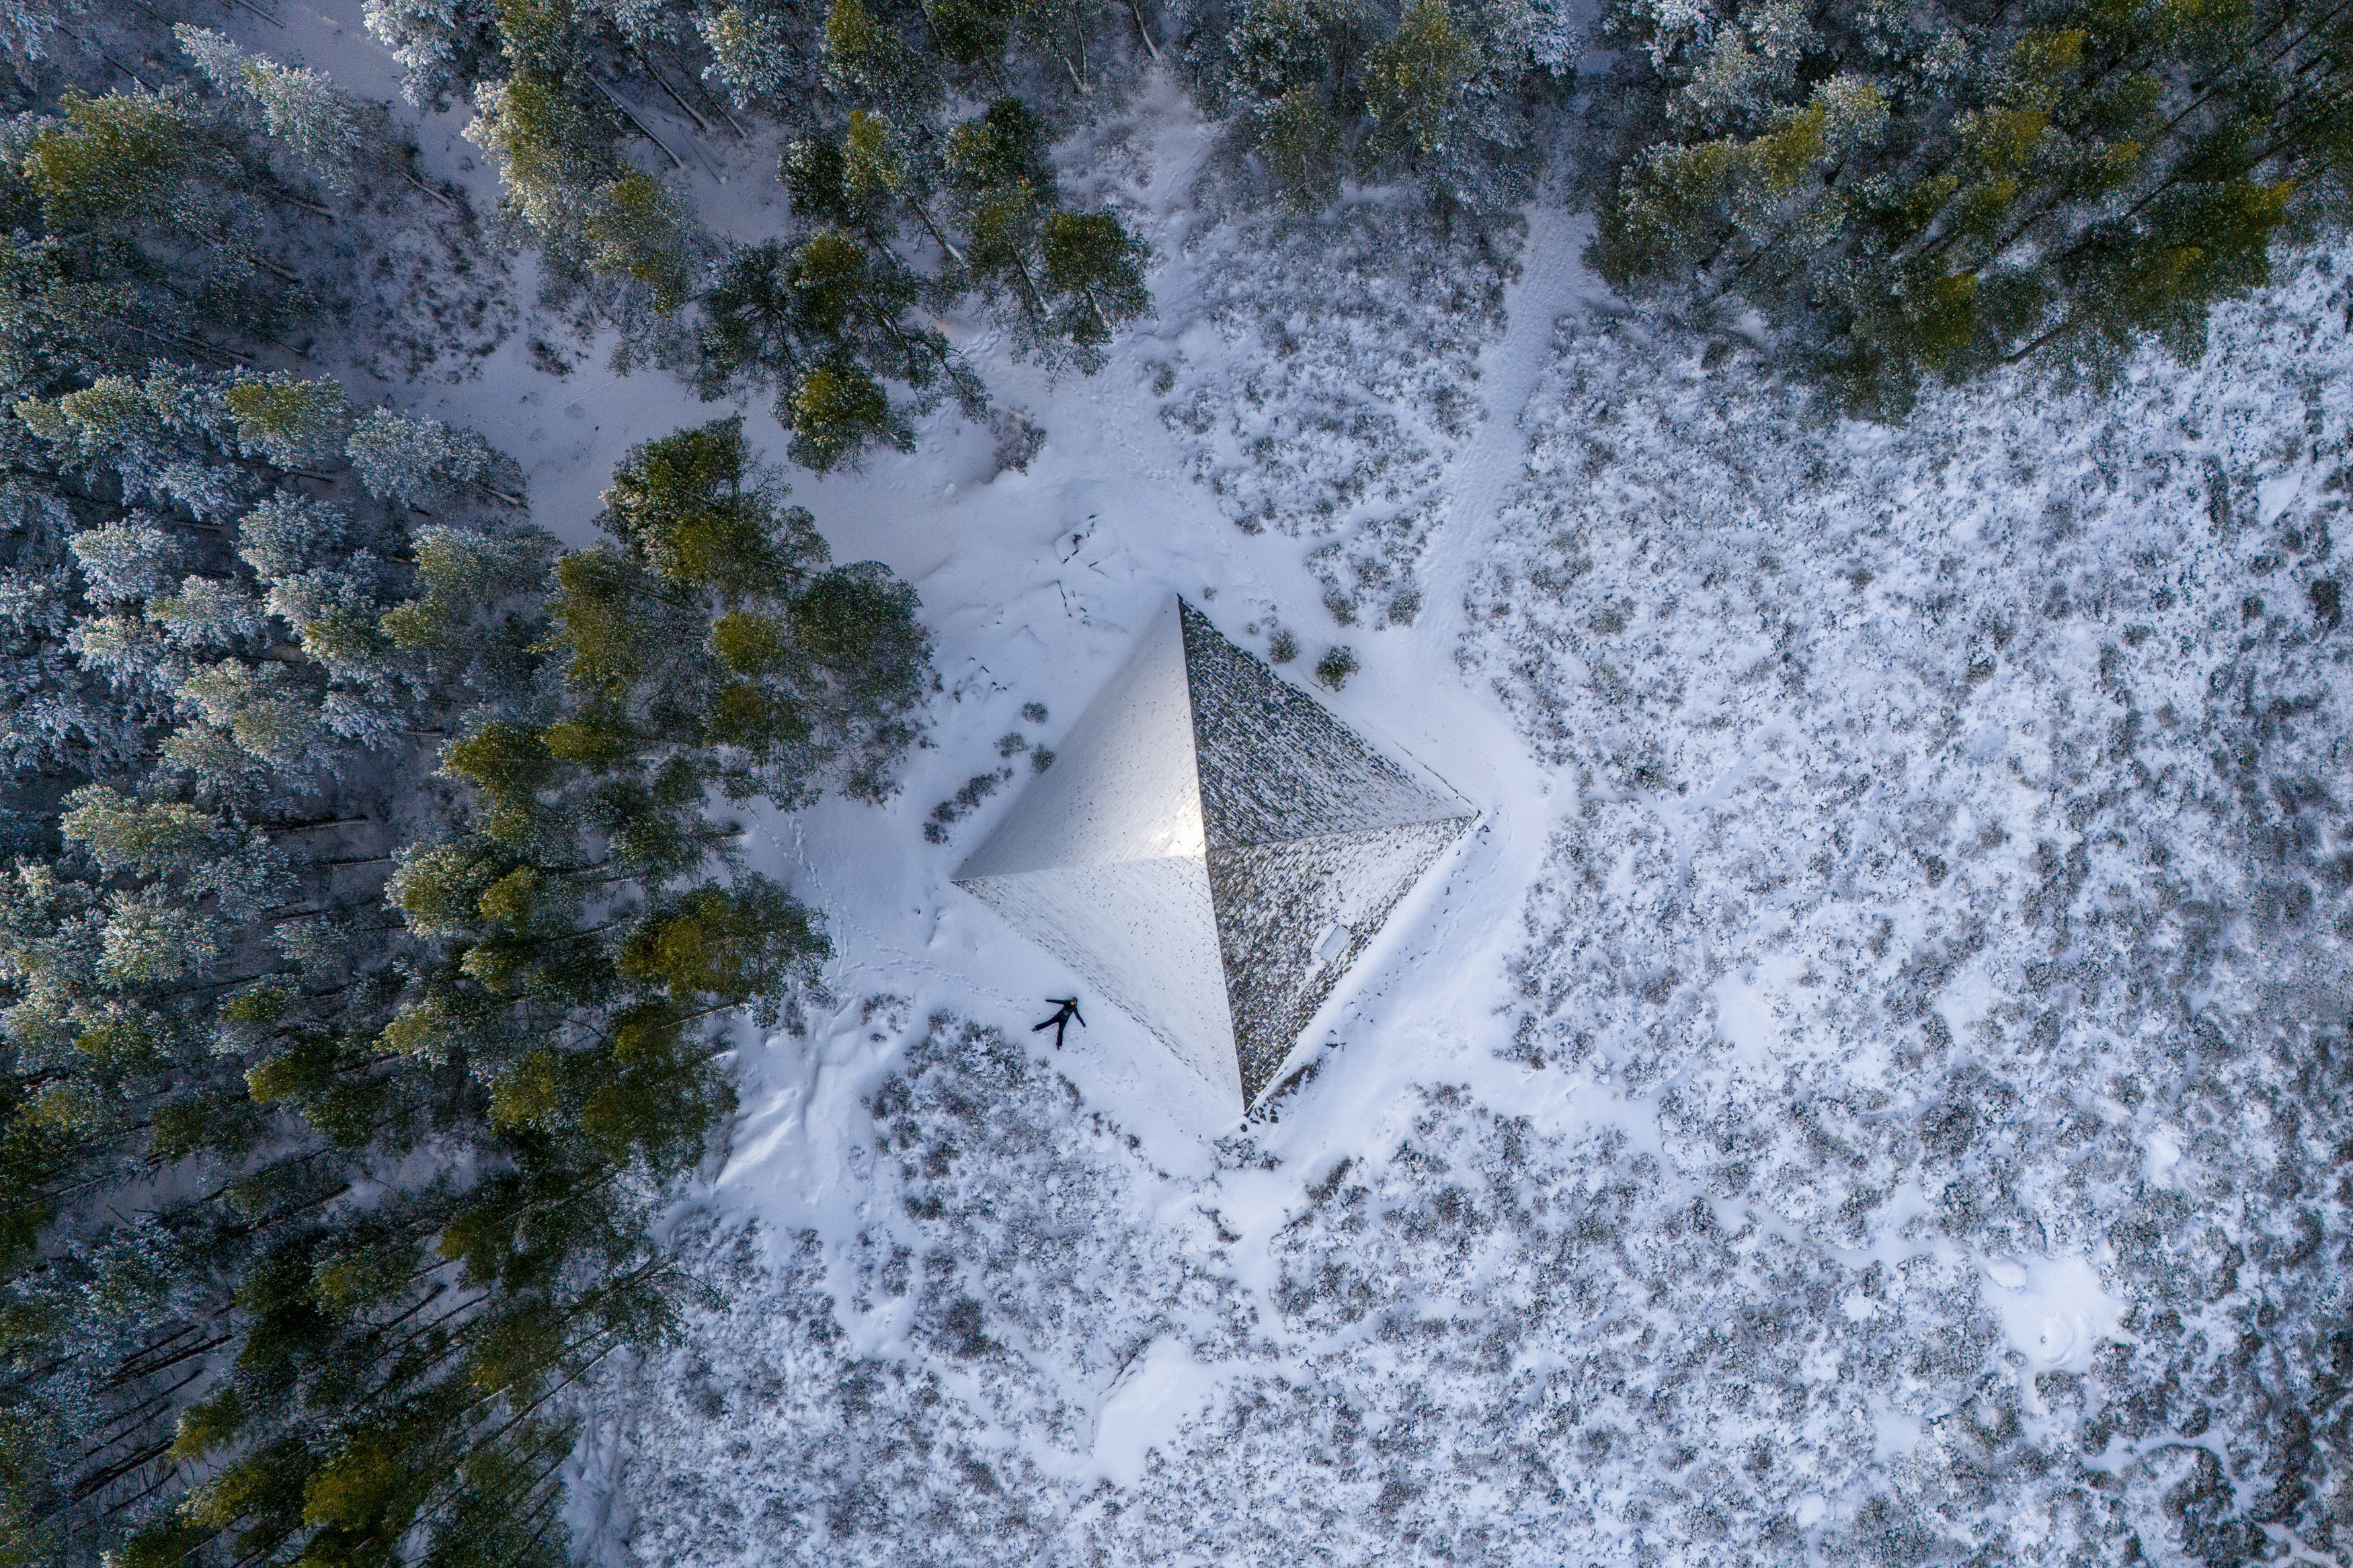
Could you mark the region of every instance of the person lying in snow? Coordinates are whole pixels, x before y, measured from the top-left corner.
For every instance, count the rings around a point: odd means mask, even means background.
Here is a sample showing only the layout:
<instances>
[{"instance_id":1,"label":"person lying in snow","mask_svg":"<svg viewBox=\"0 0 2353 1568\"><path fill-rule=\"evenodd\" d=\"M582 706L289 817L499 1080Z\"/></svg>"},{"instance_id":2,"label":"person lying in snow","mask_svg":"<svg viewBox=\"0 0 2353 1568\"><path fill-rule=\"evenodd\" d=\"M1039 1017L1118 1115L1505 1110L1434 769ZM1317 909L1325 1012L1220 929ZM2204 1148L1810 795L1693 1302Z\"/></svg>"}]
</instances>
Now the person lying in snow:
<instances>
[{"instance_id":1,"label":"person lying in snow","mask_svg":"<svg viewBox=\"0 0 2353 1568\"><path fill-rule=\"evenodd\" d=\"M1050 998L1045 999L1058 1007L1056 1013L1046 1020L1033 1026L1033 1032L1039 1032L1050 1026L1056 1030L1055 1049L1062 1048L1064 1034L1069 1023L1074 1019L1082 1027L1086 1026L1082 1015L1079 1011L1078 999L1074 996L1061 999Z\"/></svg>"}]
</instances>

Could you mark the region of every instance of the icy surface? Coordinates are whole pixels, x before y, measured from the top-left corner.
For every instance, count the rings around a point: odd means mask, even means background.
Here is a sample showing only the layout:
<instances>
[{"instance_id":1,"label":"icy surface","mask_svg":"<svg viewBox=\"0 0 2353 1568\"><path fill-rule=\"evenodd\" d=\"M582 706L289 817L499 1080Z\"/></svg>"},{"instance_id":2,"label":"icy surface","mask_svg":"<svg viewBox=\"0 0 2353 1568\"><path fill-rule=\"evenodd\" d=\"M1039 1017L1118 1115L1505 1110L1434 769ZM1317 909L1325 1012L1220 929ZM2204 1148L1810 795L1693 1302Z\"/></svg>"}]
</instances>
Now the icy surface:
<instances>
[{"instance_id":1,"label":"icy surface","mask_svg":"<svg viewBox=\"0 0 2353 1568\"><path fill-rule=\"evenodd\" d=\"M1055 748L1053 764L1044 775L1026 784L1014 807L955 874L959 883L1049 868L1201 856L1207 847L1203 806L1194 754L1192 707L1176 605L1172 601L1136 639L1134 650Z\"/></svg>"}]
</instances>

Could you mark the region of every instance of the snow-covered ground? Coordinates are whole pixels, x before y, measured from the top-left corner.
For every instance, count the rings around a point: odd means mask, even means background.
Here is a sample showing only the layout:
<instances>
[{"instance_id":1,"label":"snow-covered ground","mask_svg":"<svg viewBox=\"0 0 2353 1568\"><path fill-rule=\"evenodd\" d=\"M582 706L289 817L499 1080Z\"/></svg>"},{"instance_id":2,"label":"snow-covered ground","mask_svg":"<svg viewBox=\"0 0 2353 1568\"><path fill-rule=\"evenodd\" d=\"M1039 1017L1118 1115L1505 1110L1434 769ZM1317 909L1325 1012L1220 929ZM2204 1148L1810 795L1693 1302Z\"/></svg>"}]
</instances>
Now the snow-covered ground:
<instances>
[{"instance_id":1,"label":"snow-covered ground","mask_svg":"<svg viewBox=\"0 0 2353 1568\"><path fill-rule=\"evenodd\" d=\"M942 415L915 455L796 488L843 559L881 558L921 589L944 684L901 798L762 823L770 868L833 915L828 994L738 1057L744 1109L680 1228L730 1303L595 1389L575 1485L575 1544L612 1568L730 1563L2339 1562L2353 1546L2344 1161L2353 1152L2347 951L2353 922L2346 631L2335 626L2353 315L2327 256L2221 320L2201 366L2142 356L2111 391L2004 383L1929 400L1905 431L1820 424L1756 368L1617 308L1576 261L1581 222L1547 208L1494 243L1423 235L1377 195L1315 226L1226 210L1202 184L1210 139L1166 91L1101 131L1121 151L1107 185L1155 242L1157 311L1093 378L1050 384L965 333L993 388L1048 432L1027 472L996 472L992 433ZM1361 732L1432 764L1482 811L1318 1018L1316 1074L1247 1128L1139 1027L1103 1008L1058 1057L1028 1029L1071 978L947 882L1028 773L927 842L932 806L1000 767L1000 736L1050 747L1173 589L1247 647L1350 645L1363 668L1328 703ZM536 370L523 323L467 378L395 393L514 452L544 525L579 540L626 446L716 413L658 375ZM311 58L363 90L389 91L389 68L351 16L289 13ZM777 216L762 150L695 172L695 195L741 234ZM425 126L429 161L489 195L445 116Z\"/></svg>"}]
</instances>

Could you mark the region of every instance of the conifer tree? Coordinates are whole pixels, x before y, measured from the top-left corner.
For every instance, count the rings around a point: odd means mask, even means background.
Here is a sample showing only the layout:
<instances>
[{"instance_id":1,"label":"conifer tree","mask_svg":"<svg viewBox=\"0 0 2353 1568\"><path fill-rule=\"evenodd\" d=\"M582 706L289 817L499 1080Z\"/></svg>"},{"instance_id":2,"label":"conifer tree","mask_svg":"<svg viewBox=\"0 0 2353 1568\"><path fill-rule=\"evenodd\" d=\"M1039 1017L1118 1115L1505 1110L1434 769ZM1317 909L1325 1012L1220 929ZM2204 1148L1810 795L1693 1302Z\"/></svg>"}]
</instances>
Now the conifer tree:
<instances>
[{"instance_id":1,"label":"conifer tree","mask_svg":"<svg viewBox=\"0 0 2353 1568\"><path fill-rule=\"evenodd\" d=\"M375 0L370 23L407 61L421 102L464 92L475 110L468 134L499 163L510 205L540 242L553 289L584 313L621 326L617 364L686 362L709 396L757 388L770 395L796 460L822 471L912 440L913 419L949 397L976 416L987 408L979 382L933 322L961 301L973 300L1009 327L1019 350L1053 366L1093 370L1111 333L1147 310L1140 246L1112 210L1069 200L1043 161L1047 144L1106 84L1128 81L1158 51L1131 0L1000 4L994 0L835 0L809 8L756 0L699 6L692 34L650 25L648 7L592 7L550 0L486 9ZM737 116L765 116L790 137L778 174L791 193L793 223L766 238L726 245L702 230L670 184L688 165L692 137L744 129ZM1006 143L980 162L970 157L978 140ZM725 91L725 104L694 85L707 77Z\"/></svg>"},{"instance_id":2,"label":"conifer tree","mask_svg":"<svg viewBox=\"0 0 2353 1568\"><path fill-rule=\"evenodd\" d=\"M1706 27L1632 4L1611 12L1612 37L1622 46L1610 115L1616 137L1594 258L1609 277L1721 310L1744 301L1766 310L1793 361L1821 376L1856 409L1900 413L1924 375L1959 378L2043 353L2099 364L2147 336L2193 350L2211 305L2264 279L2274 240L2340 214L2353 135L2353 101L2340 78L2348 20L2333 7L2294 1L2213 9L2071 5L2016 14L1938 5L1905 13L1773 0L1739 8Z\"/></svg>"},{"instance_id":3,"label":"conifer tree","mask_svg":"<svg viewBox=\"0 0 2353 1568\"><path fill-rule=\"evenodd\" d=\"M363 149L364 123L376 118L320 73L302 68L287 68L266 56L246 52L220 33L183 24L173 29L183 48L218 89L250 103L271 136L281 140L310 172L334 191L347 191Z\"/></svg>"},{"instance_id":4,"label":"conifer tree","mask_svg":"<svg viewBox=\"0 0 2353 1568\"><path fill-rule=\"evenodd\" d=\"M574 553L550 579L544 539L442 498L468 525L435 522L396 566L404 509L372 511L269 488L219 529L190 526L184 499L68 533L56 558L69 595L57 679L79 680L83 712L116 707L116 745L41 757L10 798L37 802L48 779L83 777L49 812L54 847L0 879L0 1154L11 1181L0 1243L0 1396L16 1418L0 1451L0 1524L12 1559L108 1546L124 1563L337 1563L387 1568L420 1538L441 1561L560 1562L556 1468L572 1438L547 1402L614 1347L659 1333L695 1290L649 1238L650 1205L729 1101L713 1054L738 1009L767 1016L828 951L818 915L731 860L732 828L704 812L710 788L798 804L825 784L875 795L910 736L928 658L912 593L874 567L831 568L807 513L782 508L730 421L640 447L614 477L605 549ZM238 477L205 489L250 496L279 473L250 429L350 428L290 382L174 381L159 374L96 401L28 402L40 442L79 467L206 461ZM404 850L382 801L387 764L400 799L435 765L468 788L475 807ZM188 1196L127 1224L105 1194L174 1170ZM430 1142L423 1177L344 1202L358 1173L392 1169ZM160 458L158 405L183 421ZM388 933L371 907L378 887L400 919Z\"/></svg>"},{"instance_id":5,"label":"conifer tree","mask_svg":"<svg viewBox=\"0 0 2353 1568\"><path fill-rule=\"evenodd\" d=\"M0 184L18 226L0 246L0 1561L185 1568L428 1561L554 1566L563 1560L561 1389L618 1345L659 1335L699 1289L650 1239L653 1209L727 1100L715 1053L738 1010L773 1008L826 950L818 915L729 862L730 830L704 809L712 786L798 801L823 785L877 795L913 726L927 653L909 591L875 567L831 568L805 515L779 509L732 428L648 449L616 481L613 548L555 577L554 542L515 519L512 468L471 434L350 403L272 339L326 293L273 216L292 198L275 153L282 142L334 151L337 100L316 79L259 67L200 37L224 80L54 101L8 142ZM571 632L645 606L686 648L652 647L622 686L575 686ZM600 572L645 599L596 602Z\"/></svg>"},{"instance_id":6,"label":"conifer tree","mask_svg":"<svg viewBox=\"0 0 2353 1568\"><path fill-rule=\"evenodd\" d=\"M1285 201L1307 211L1324 204L1348 172L1379 179L1410 174L1441 202L1488 210L1525 199L1538 166L1538 134L1566 105L1580 42L1565 8L1543 0L1413 0L1402 5L1343 4L1335 0L1240 0L1197 10L1187 59L1205 101L1229 114Z\"/></svg>"},{"instance_id":7,"label":"conifer tree","mask_svg":"<svg viewBox=\"0 0 2353 1568\"><path fill-rule=\"evenodd\" d=\"M1475 66L1476 47L1455 26L1444 0L1415 0L1401 17L1395 33L1371 51L1366 66L1365 92L1377 145L1409 163L1442 152L1459 116L1461 94Z\"/></svg>"},{"instance_id":8,"label":"conifer tree","mask_svg":"<svg viewBox=\"0 0 2353 1568\"><path fill-rule=\"evenodd\" d=\"M1256 144L1286 203L1311 211L1336 196L1344 166L1342 129L1322 95L1310 86L1292 88L1259 110Z\"/></svg>"}]
</instances>

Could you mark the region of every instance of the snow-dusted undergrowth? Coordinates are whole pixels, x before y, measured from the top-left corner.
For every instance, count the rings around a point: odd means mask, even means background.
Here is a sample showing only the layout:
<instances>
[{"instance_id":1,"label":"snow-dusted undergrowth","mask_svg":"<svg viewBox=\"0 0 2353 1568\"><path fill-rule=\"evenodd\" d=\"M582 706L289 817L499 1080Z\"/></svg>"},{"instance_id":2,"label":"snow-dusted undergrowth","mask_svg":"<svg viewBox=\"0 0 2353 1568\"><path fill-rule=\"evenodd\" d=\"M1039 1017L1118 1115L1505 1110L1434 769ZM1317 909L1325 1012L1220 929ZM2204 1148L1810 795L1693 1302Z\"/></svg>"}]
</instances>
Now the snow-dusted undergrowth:
<instances>
[{"instance_id":1,"label":"snow-dusted undergrowth","mask_svg":"<svg viewBox=\"0 0 2353 1568\"><path fill-rule=\"evenodd\" d=\"M1904 432L1808 429L1730 365L1626 327L1565 340L1504 549L1476 595L1474 650L1549 759L1577 772L1580 797L1530 908L1515 1055L1619 1082L1655 1105L1668 1165L1718 1216L1735 1211L1822 1270L1788 1330L1820 1359L1758 1427L1846 1426L1810 1482L1847 1502L1884 1488L1880 1520L1936 1552L2056 1559L2066 1537L2096 1560L2225 1560L2347 1547L2344 1264L2348 940L2353 938L2353 744L2332 525L2340 530L2352 361L2343 290L2325 257L2297 281L2221 316L2201 366L2143 357L2112 395L2051 395L2019 384L1934 399ZM1774 1507L1780 1460L1744 1484L1728 1409L1694 1447L1728 1470L1710 1490Z\"/></svg>"},{"instance_id":2,"label":"snow-dusted undergrowth","mask_svg":"<svg viewBox=\"0 0 2353 1568\"><path fill-rule=\"evenodd\" d=\"M1354 200L1310 226L1281 212L1234 211L1173 228L1181 250L1167 310L1183 310L1192 328L1159 369L1160 418L1176 440L1187 476L1209 489L1221 513L1252 534L1267 530L1314 542L1307 559L1323 586L1324 609L1344 625L1411 623L1423 606L1418 564L1444 513L1451 464L1485 413L1478 395L1478 353L1500 328L1504 286L1515 273L1516 235L1468 225L1441 232L1414 201ZM1216 186L1204 182L1200 199L1217 205Z\"/></svg>"},{"instance_id":3,"label":"snow-dusted undergrowth","mask_svg":"<svg viewBox=\"0 0 2353 1568\"><path fill-rule=\"evenodd\" d=\"M1905 431L1819 426L1753 370L1636 322L1571 319L1525 415L1530 470L1500 520L1461 519L1434 545L1482 562L1458 655L1473 687L1492 682L1562 783L1550 858L1527 901L1525 946L1490 990L1514 1028L1494 1069L1454 1068L1373 1024L1269 1127L1175 1173L1020 1040L883 1007L865 1026L892 1065L863 1100L871 1127L822 1202L839 1234L733 1231L732 1307L602 1390L583 1481L585 1540L610 1563L1566 1563L2333 1561L2353 1540L2341 1436L2353 1352L2338 1284L2348 1231L2337 1166L2353 1137L2345 952L2353 930L2342 632L2329 538L2353 395L2342 293L2325 264L2222 318L2202 366L2142 359L2112 394L2000 385L1934 399ZM1309 475L1355 460L1314 434L1315 377L1355 374L1330 339L1266 412L1271 474ZM1398 1094L1380 1146L1329 1159L1291 1129L1361 1105L1328 1084L1376 1060Z\"/></svg>"}]
</instances>

